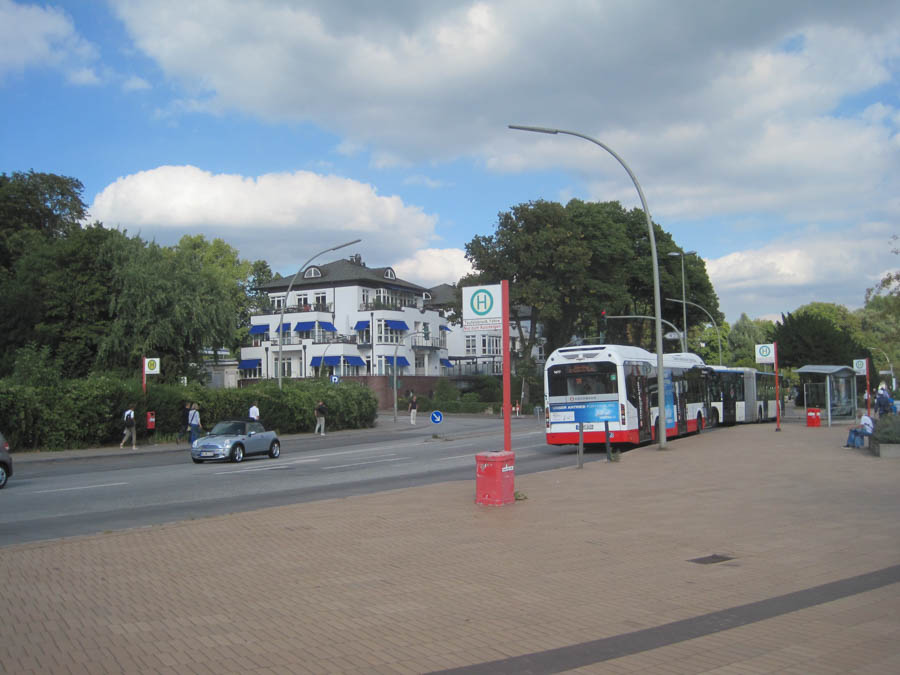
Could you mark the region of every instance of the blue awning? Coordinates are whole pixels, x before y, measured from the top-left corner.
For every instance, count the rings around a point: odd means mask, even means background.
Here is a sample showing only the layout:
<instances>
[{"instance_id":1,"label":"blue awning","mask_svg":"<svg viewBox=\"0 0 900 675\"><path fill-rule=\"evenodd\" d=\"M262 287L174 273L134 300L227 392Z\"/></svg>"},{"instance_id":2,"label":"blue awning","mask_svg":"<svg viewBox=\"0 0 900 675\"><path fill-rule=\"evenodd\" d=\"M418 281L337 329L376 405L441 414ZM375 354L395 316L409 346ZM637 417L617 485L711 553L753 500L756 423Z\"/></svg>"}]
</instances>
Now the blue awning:
<instances>
[{"instance_id":1,"label":"blue awning","mask_svg":"<svg viewBox=\"0 0 900 675\"><path fill-rule=\"evenodd\" d=\"M407 367L410 365L408 361L405 356L397 356L397 363L398 367ZM392 364L394 357L392 356L385 356L384 358L386 363Z\"/></svg>"},{"instance_id":2,"label":"blue awning","mask_svg":"<svg viewBox=\"0 0 900 675\"><path fill-rule=\"evenodd\" d=\"M444 325L440 325L439 329L444 331L451 332L451 330L448 326Z\"/></svg>"},{"instance_id":3,"label":"blue awning","mask_svg":"<svg viewBox=\"0 0 900 675\"><path fill-rule=\"evenodd\" d=\"M340 364L341 356L324 356L325 365L330 366L337 366ZM315 356L311 358L310 367L320 367L322 364L322 356Z\"/></svg>"},{"instance_id":4,"label":"blue awning","mask_svg":"<svg viewBox=\"0 0 900 675\"><path fill-rule=\"evenodd\" d=\"M257 358L258 359L248 359L240 360L238 368L240 370L252 370L261 367L261 359Z\"/></svg>"},{"instance_id":5,"label":"blue awning","mask_svg":"<svg viewBox=\"0 0 900 675\"><path fill-rule=\"evenodd\" d=\"M354 329L356 331L367 330L369 327L369 320L360 320L355 324Z\"/></svg>"},{"instance_id":6,"label":"blue awning","mask_svg":"<svg viewBox=\"0 0 900 675\"><path fill-rule=\"evenodd\" d=\"M291 326L289 322L285 322L287 323L283 323L281 327L277 327L275 331L279 333L283 331L286 332L290 332L290 326Z\"/></svg>"},{"instance_id":7,"label":"blue awning","mask_svg":"<svg viewBox=\"0 0 900 675\"><path fill-rule=\"evenodd\" d=\"M293 329L297 332L304 332L309 331L314 329L315 323L314 321L305 321L301 322L298 322Z\"/></svg>"},{"instance_id":8,"label":"blue awning","mask_svg":"<svg viewBox=\"0 0 900 675\"><path fill-rule=\"evenodd\" d=\"M269 325L252 325L250 329L250 334L253 335L263 334L269 332Z\"/></svg>"},{"instance_id":9,"label":"blue awning","mask_svg":"<svg viewBox=\"0 0 900 675\"><path fill-rule=\"evenodd\" d=\"M386 319L385 323L387 327L396 330L404 331L408 331L409 329L408 325L404 321L400 320L396 320Z\"/></svg>"},{"instance_id":10,"label":"blue awning","mask_svg":"<svg viewBox=\"0 0 900 675\"><path fill-rule=\"evenodd\" d=\"M441 358L440 361L441 365L442 365L449 368L454 367L454 365L449 359Z\"/></svg>"},{"instance_id":11,"label":"blue awning","mask_svg":"<svg viewBox=\"0 0 900 675\"><path fill-rule=\"evenodd\" d=\"M324 321L318 321L319 325L322 330L329 332L337 332L336 327L332 323Z\"/></svg>"},{"instance_id":12,"label":"blue awning","mask_svg":"<svg viewBox=\"0 0 900 675\"><path fill-rule=\"evenodd\" d=\"M344 363L351 366L360 366L365 367L365 361L359 356L344 356Z\"/></svg>"}]
</instances>

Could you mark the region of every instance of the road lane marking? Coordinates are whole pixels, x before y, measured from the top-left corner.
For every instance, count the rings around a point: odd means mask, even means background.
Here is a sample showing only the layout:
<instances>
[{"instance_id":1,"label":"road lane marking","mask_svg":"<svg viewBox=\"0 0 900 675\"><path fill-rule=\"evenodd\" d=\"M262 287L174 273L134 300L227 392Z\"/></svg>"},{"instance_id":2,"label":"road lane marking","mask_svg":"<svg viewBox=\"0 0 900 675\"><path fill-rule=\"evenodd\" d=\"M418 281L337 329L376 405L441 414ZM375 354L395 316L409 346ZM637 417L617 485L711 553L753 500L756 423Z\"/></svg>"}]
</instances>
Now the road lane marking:
<instances>
[{"instance_id":1,"label":"road lane marking","mask_svg":"<svg viewBox=\"0 0 900 675\"><path fill-rule=\"evenodd\" d=\"M327 470L357 466L361 466L370 464L386 462L402 461L407 458L397 457L399 458L385 459L375 460L371 461L354 463L341 465L337 465L328 467L323 467L323 470Z\"/></svg>"},{"instance_id":2,"label":"road lane marking","mask_svg":"<svg viewBox=\"0 0 900 675\"><path fill-rule=\"evenodd\" d=\"M31 492L32 494L36 494L56 492L91 489L116 486L128 485L130 483L124 482L119 482L117 483L104 484L85 486L69 487L65 488L51 489Z\"/></svg>"}]
</instances>

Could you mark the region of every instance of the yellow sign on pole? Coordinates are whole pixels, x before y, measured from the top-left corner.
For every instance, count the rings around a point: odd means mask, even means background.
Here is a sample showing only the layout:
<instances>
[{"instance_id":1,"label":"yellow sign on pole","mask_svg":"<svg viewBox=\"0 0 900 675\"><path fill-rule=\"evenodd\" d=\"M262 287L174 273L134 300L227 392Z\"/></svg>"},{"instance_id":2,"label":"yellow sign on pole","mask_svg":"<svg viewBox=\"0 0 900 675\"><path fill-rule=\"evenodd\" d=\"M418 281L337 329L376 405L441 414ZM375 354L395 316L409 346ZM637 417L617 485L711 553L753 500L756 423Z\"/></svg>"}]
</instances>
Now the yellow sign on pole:
<instances>
[{"instance_id":1,"label":"yellow sign on pole","mask_svg":"<svg viewBox=\"0 0 900 675\"><path fill-rule=\"evenodd\" d=\"M145 375L160 375L160 359L157 357L149 357L144 359L144 371Z\"/></svg>"}]
</instances>

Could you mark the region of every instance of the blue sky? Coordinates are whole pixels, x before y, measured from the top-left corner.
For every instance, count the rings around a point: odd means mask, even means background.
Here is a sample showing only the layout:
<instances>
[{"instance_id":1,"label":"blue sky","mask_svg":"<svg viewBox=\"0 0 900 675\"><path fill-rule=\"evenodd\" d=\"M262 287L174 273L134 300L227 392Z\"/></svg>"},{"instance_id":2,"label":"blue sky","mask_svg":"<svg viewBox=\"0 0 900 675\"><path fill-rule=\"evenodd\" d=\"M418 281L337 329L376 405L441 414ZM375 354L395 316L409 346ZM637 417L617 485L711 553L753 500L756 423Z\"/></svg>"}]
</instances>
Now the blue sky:
<instances>
[{"instance_id":1,"label":"blue sky","mask_svg":"<svg viewBox=\"0 0 900 675\"><path fill-rule=\"evenodd\" d=\"M509 123L569 129L600 139L626 159L642 184L652 215L680 246L703 257L726 317L776 317L811 301L860 306L867 288L898 264L891 245L900 213L900 4L893 2L568 1L390 2L227 0L112 0L106 3L0 1L0 171L56 172L81 179L93 219L168 245L188 233L224 238L248 260L264 259L285 275L318 250L359 236L363 242L341 254L360 253L369 266L393 265L400 277L428 286L455 281L468 270L463 247L475 234L492 234L499 212L529 200L619 200L628 207L639 205L634 186L614 159L583 139L509 131Z\"/></svg>"}]
</instances>

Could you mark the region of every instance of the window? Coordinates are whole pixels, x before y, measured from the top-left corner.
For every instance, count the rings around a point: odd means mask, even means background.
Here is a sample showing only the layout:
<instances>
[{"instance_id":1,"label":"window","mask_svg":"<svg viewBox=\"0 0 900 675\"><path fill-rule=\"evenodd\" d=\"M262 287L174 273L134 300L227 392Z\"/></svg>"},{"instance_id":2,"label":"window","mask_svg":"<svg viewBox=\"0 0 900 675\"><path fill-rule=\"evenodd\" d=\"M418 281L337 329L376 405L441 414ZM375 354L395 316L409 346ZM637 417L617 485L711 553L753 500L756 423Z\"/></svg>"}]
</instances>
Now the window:
<instances>
[{"instance_id":1,"label":"window","mask_svg":"<svg viewBox=\"0 0 900 675\"><path fill-rule=\"evenodd\" d=\"M617 374L615 364L603 362L588 362L576 364L563 364L553 367L549 370L547 378L549 391L548 396L576 396L606 394L614 394L618 392Z\"/></svg>"},{"instance_id":2,"label":"window","mask_svg":"<svg viewBox=\"0 0 900 675\"><path fill-rule=\"evenodd\" d=\"M308 306L309 302L307 293L302 293L297 295L297 305L301 308Z\"/></svg>"},{"instance_id":3,"label":"window","mask_svg":"<svg viewBox=\"0 0 900 675\"><path fill-rule=\"evenodd\" d=\"M326 303L326 297L327 297L325 292L315 292L314 297L314 303L317 307L317 311L324 311L318 307L323 307Z\"/></svg>"},{"instance_id":4,"label":"window","mask_svg":"<svg viewBox=\"0 0 900 675\"><path fill-rule=\"evenodd\" d=\"M425 368L425 354L420 352L415 354L415 367L418 371Z\"/></svg>"},{"instance_id":5,"label":"window","mask_svg":"<svg viewBox=\"0 0 900 675\"><path fill-rule=\"evenodd\" d=\"M465 338L465 355L477 355L477 336L473 335L466 335Z\"/></svg>"},{"instance_id":6,"label":"window","mask_svg":"<svg viewBox=\"0 0 900 675\"><path fill-rule=\"evenodd\" d=\"M370 300L370 289L366 288L361 288L361 300L364 305L368 305Z\"/></svg>"},{"instance_id":7,"label":"window","mask_svg":"<svg viewBox=\"0 0 900 675\"><path fill-rule=\"evenodd\" d=\"M430 339L430 328L429 323L423 321L422 328L423 337L426 342Z\"/></svg>"},{"instance_id":8,"label":"window","mask_svg":"<svg viewBox=\"0 0 900 675\"><path fill-rule=\"evenodd\" d=\"M282 368L281 373L282 377L291 377L292 369L292 363L290 359L285 359L282 364ZM279 361L276 355L275 360L275 368L277 373Z\"/></svg>"},{"instance_id":9,"label":"window","mask_svg":"<svg viewBox=\"0 0 900 675\"><path fill-rule=\"evenodd\" d=\"M282 309L285 305L285 296L277 296L273 298L273 300L275 309Z\"/></svg>"},{"instance_id":10,"label":"window","mask_svg":"<svg viewBox=\"0 0 900 675\"><path fill-rule=\"evenodd\" d=\"M394 272L391 268L387 268L384 273L384 278L393 280L397 278Z\"/></svg>"},{"instance_id":11,"label":"window","mask_svg":"<svg viewBox=\"0 0 900 675\"><path fill-rule=\"evenodd\" d=\"M250 432L257 433L261 433L265 431L265 430L262 424L258 422L251 422L247 424L247 429L248 433Z\"/></svg>"},{"instance_id":12,"label":"window","mask_svg":"<svg viewBox=\"0 0 900 675\"><path fill-rule=\"evenodd\" d=\"M488 355L497 355L501 354L500 346L501 344L501 336L482 335L482 353Z\"/></svg>"},{"instance_id":13,"label":"window","mask_svg":"<svg viewBox=\"0 0 900 675\"><path fill-rule=\"evenodd\" d=\"M319 268L315 267L309 267L304 273L304 278L317 278L322 276Z\"/></svg>"},{"instance_id":14,"label":"window","mask_svg":"<svg viewBox=\"0 0 900 675\"><path fill-rule=\"evenodd\" d=\"M377 334L378 342L384 344L394 344L399 343L403 332L387 327L384 319L377 319Z\"/></svg>"}]
</instances>

